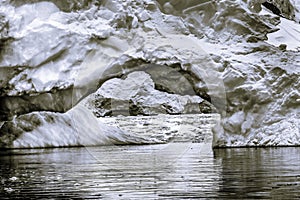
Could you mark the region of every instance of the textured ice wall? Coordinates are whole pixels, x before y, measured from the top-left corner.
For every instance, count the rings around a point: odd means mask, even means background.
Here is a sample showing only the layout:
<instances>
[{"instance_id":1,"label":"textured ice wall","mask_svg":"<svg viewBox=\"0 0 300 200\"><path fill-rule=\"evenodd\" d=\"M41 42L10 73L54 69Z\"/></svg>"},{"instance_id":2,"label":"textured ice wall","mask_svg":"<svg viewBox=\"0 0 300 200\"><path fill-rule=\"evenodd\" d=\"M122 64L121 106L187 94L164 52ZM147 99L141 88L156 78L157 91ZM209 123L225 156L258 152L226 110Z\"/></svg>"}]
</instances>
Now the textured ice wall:
<instances>
[{"instance_id":1,"label":"textured ice wall","mask_svg":"<svg viewBox=\"0 0 300 200\"><path fill-rule=\"evenodd\" d=\"M86 96L95 91L107 80L141 69L142 65L151 63L169 66L180 66L181 70L186 71L200 81L194 89L196 94L204 98L209 96L210 100L222 115L222 120L215 130L214 146L299 145L299 50L297 46L299 35L293 23L286 25L281 18L269 13L253 12L245 1L236 0L208 1L138 1L63 1L33 1L1 1L0 12L0 44L1 48L0 69L1 80L0 84L1 122L0 135L11 140L16 140L10 134L14 135L14 130L10 132L3 131L6 124L28 115L35 115L33 111L40 112L46 111L53 112L58 117L70 109ZM278 43L266 42L271 32L276 34L280 28L293 33L293 48L286 42L286 34L279 34L275 38ZM294 6L295 21L299 13L298 1L289 1ZM22 129L19 136L32 130Z\"/></svg>"},{"instance_id":2,"label":"textured ice wall","mask_svg":"<svg viewBox=\"0 0 300 200\"><path fill-rule=\"evenodd\" d=\"M35 112L23 115L9 122L4 123L1 128L0 145L3 148L30 148L53 147L84 146L104 145L125 144L147 144L163 142L155 138L144 137L134 134L122 131L122 130L116 127L106 125L102 123L92 114L92 112L82 105L77 105L67 112L63 114L48 112Z\"/></svg>"}]
</instances>

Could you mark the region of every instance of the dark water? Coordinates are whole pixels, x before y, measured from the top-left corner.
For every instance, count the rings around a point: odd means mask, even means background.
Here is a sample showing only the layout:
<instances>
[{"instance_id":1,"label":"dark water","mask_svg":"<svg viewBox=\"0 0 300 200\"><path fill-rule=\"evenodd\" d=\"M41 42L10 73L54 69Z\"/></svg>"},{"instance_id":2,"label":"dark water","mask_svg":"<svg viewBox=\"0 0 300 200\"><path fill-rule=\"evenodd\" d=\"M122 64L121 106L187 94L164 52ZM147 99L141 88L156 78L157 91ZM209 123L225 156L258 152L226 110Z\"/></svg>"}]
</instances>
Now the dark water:
<instances>
[{"instance_id":1,"label":"dark water","mask_svg":"<svg viewBox=\"0 0 300 200\"><path fill-rule=\"evenodd\" d=\"M296 199L300 198L300 148L291 147L287 148L229 149L219 149L212 151L210 145L194 143L175 143L171 144L135 146L111 146L87 148L64 148L2 151L0 158L1 184L0 189L1 199L141 199L193 199L197 198L210 199Z\"/></svg>"}]
</instances>

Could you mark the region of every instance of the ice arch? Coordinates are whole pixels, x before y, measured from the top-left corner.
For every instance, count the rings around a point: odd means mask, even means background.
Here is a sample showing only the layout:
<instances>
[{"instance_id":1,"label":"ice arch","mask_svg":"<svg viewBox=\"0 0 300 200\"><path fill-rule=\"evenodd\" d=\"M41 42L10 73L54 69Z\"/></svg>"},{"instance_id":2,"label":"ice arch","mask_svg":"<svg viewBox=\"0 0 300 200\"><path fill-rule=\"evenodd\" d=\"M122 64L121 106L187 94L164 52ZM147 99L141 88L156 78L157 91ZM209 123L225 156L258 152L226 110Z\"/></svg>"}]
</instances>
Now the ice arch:
<instances>
[{"instance_id":1,"label":"ice arch","mask_svg":"<svg viewBox=\"0 0 300 200\"><path fill-rule=\"evenodd\" d=\"M102 84L111 79L123 77L132 72L137 71L143 71L150 75L154 82L156 87L163 91L170 93L184 95L197 95L213 104L217 109L218 113L225 115L226 97L223 81L212 68L213 62L205 58L207 62L203 62L202 66L191 66L185 69L182 64L178 63L170 64L171 65L150 63L142 59L130 59L121 64L117 62L113 64L102 67L100 67L102 58L94 52L93 52L84 64L83 70L78 74L78 78L75 83L73 91L72 102L73 106L90 94L96 91ZM170 76L174 76L171 79Z\"/></svg>"}]
</instances>

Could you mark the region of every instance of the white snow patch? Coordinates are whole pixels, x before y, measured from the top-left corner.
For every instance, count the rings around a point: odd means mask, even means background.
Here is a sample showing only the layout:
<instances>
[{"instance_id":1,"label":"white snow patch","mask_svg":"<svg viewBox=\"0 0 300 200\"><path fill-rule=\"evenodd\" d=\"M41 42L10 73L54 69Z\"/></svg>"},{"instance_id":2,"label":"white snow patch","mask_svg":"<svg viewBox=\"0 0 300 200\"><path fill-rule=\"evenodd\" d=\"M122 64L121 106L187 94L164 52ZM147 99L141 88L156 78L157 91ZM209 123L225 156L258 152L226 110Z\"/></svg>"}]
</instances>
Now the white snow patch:
<instances>
[{"instance_id":1,"label":"white snow patch","mask_svg":"<svg viewBox=\"0 0 300 200\"><path fill-rule=\"evenodd\" d=\"M281 17L280 19L281 23L276 26L280 29L279 30L275 32L267 34L268 39L267 42L272 45L277 46L283 44L287 45L287 50L289 50L300 51L300 24L295 22L296 21L289 20ZM260 13L262 15L268 14L273 15L263 9Z\"/></svg>"}]
</instances>

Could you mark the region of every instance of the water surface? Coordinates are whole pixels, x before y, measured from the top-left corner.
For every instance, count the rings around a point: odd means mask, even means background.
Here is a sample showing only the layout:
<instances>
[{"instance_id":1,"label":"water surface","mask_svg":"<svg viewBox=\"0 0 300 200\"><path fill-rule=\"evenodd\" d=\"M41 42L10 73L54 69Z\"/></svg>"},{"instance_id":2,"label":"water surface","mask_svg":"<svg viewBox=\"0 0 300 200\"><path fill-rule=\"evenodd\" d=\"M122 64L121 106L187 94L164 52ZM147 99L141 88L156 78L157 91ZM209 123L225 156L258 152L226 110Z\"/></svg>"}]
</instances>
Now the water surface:
<instances>
[{"instance_id":1,"label":"water surface","mask_svg":"<svg viewBox=\"0 0 300 200\"><path fill-rule=\"evenodd\" d=\"M209 144L199 143L173 143L169 144L149 145L134 145L72 148L30 149L1 151L0 161L1 181L0 189L1 199L58 199L160 199L191 199L195 198L214 199L298 199L300 195L300 148L291 147L285 148L251 148L217 149L212 151Z\"/></svg>"}]
</instances>

